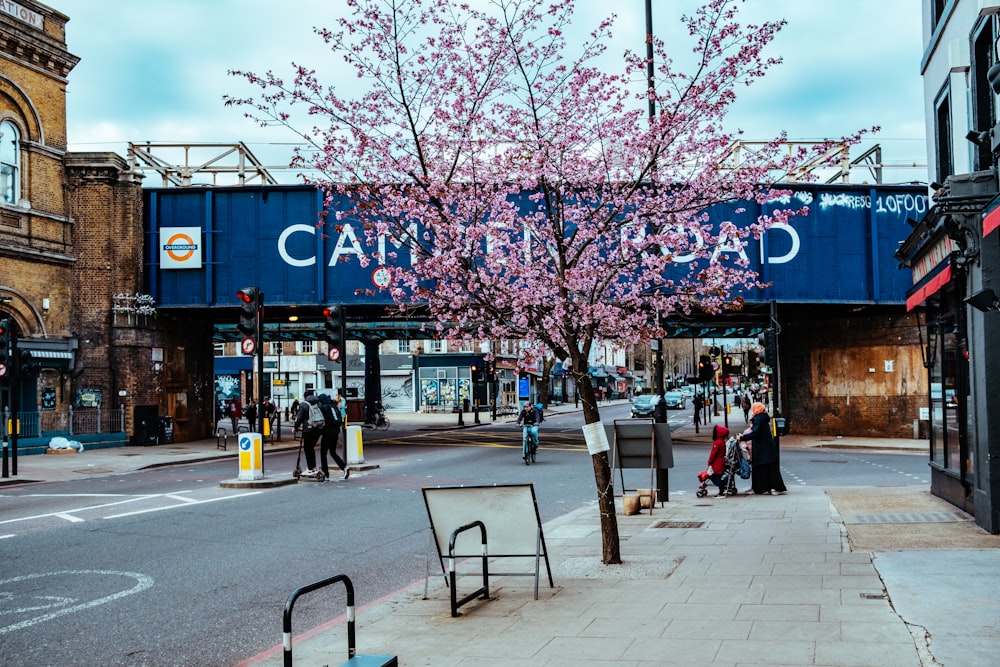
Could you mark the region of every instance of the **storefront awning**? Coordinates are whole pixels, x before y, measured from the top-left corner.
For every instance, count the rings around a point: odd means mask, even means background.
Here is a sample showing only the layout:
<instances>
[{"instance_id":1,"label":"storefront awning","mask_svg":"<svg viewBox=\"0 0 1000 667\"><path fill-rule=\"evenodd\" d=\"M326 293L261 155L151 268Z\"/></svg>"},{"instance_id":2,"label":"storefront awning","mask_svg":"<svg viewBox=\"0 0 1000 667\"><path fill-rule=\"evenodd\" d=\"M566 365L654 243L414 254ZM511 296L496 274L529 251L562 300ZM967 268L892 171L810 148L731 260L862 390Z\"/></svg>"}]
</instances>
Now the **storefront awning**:
<instances>
[{"instance_id":1,"label":"storefront awning","mask_svg":"<svg viewBox=\"0 0 1000 667\"><path fill-rule=\"evenodd\" d=\"M1000 226L1000 195L996 195L983 210L983 223L982 225L984 238Z\"/></svg>"},{"instance_id":2,"label":"storefront awning","mask_svg":"<svg viewBox=\"0 0 1000 667\"><path fill-rule=\"evenodd\" d=\"M931 296L939 291L942 287L950 282L951 278L951 268L950 264L945 264L941 269L929 275L922 281L908 292L906 304L907 312L922 304Z\"/></svg>"}]
</instances>

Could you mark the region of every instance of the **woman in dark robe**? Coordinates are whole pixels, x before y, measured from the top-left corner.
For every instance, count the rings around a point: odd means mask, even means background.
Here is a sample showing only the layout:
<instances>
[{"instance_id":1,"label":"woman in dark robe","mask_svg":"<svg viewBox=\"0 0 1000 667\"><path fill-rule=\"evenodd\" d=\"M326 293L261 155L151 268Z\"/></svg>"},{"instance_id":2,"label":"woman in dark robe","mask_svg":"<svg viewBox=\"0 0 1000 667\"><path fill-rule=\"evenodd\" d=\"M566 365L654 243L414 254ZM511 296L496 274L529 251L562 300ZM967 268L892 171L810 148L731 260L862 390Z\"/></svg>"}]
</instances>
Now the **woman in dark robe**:
<instances>
[{"instance_id":1,"label":"woman in dark robe","mask_svg":"<svg viewBox=\"0 0 1000 667\"><path fill-rule=\"evenodd\" d=\"M740 436L740 440L751 442L752 484L753 494L770 494L774 491L784 494L787 490L780 473L778 458L778 449L771 430L771 420L762 402L754 402L751 407L751 426Z\"/></svg>"}]
</instances>

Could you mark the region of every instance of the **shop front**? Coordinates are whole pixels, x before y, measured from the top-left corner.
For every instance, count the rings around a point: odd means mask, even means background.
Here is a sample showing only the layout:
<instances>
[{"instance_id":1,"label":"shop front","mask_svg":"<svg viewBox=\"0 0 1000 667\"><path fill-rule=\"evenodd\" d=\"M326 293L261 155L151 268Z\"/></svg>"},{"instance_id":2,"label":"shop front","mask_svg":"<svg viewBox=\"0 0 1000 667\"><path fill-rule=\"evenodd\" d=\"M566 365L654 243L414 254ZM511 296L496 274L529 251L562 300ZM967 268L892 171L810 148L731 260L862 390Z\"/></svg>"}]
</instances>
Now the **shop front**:
<instances>
[{"instance_id":1,"label":"shop front","mask_svg":"<svg viewBox=\"0 0 1000 667\"><path fill-rule=\"evenodd\" d=\"M950 177L934 198L935 204L899 248L896 258L913 273L913 286L907 293L907 311L917 311L929 387L929 405L920 411L919 435L930 441L931 492L975 516L978 524L993 533L1000 532L997 507L1000 503L1000 385L997 368L1000 363L1000 322L995 303L978 301L973 297L991 288L1000 289L1000 252L997 248L1000 233L983 225L984 215L988 215L997 192L996 175L991 171Z\"/></svg>"}]
</instances>

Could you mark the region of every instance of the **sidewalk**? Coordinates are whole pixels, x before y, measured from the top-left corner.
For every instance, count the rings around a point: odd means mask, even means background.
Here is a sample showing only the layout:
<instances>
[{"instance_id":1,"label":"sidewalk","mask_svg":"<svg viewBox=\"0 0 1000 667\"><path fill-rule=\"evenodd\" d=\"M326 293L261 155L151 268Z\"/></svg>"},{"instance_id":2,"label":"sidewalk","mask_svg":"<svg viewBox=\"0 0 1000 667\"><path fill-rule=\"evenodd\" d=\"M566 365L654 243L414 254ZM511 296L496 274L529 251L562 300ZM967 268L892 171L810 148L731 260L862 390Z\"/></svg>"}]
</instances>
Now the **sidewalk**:
<instances>
[{"instance_id":1,"label":"sidewalk","mask_svg":"<svg viewBox=\"0 0 1000 667\"><path fill-rule=\"evenodd\" d=\"M400 665L498 667L524 663L539 667L769 664L890 667L944 665L963 667L995 664L1000 641L995 625L1000 609L995 583L1000 572L1000 538L985 535L966 518L953 518L982 547L971 549L888 551L851 550L851 529L823 489L802 487L783 495L696 499L690 493L634 517L618 516L623 565L603 566L597 508L585 507L544 526L555 586L548 589L544 574L536 602L531 577L507 577L490 580L490 600L468 602L457 619L450 616L449 594L441 577L432 578L427 600L420 584L357 612L357 652L399 655ZM338 665L346 659L346 631L342 616L317 629L293 628L295 665ZM907 488L905 502L915 511L954 512L923 489ZM282 665L283 651L278 647L243 664ZM459 579L460 597L481 585L481 578ZM340 616L343 607L331 604L331 616Z\"/></svg>"},{"instance_id":2,"label":"sidewalk","mask_svg":"<svg viewBox=\"0 0 1000 667\"><path fill-rule=\"evenodd\" d=\"M697 499L690 488L636 517L617 513L623 565L602 565L599 515L593 503L543 526L555 587L550 589L543 573L536 601L531 577L495 577L489 581L490 599L469 602L454 619L443 577L431 578L427 599L423 599L424 581L357 611L357 647L360 654L395 654L403 666L501 666L530 663L535 667L780 664L784 665L973 666L995 664L1000 646L995 620L1000 617L1000 537L984 533L967 515L920 487L822 489L795 485L787 495ZM219 456L237 456L232 436L225 452L214 441L20 457L17 481L70 479ZM327 623L319 628L293 627L295 665L335 665L347 660L343 595L338 592ZM927 450L926 441L788 435L781 438L781 447L834 447ZM431 429L457 428L457 414L391 414L392 423ZM710 424L696 433L688 426L674 433L677 446L708 446ZM281 636L276 633L273 650L245 661L244 665L282 665ZM460 597L481 585L481 577L459 579ZM488 428L488 418L479 426L466 414L466 428ZM265 449L296 447L292 440ZM459 565L459 572L472 571L472 563ZM572 411L570 405L549 412Z\"/></svg>"}]
</instances>

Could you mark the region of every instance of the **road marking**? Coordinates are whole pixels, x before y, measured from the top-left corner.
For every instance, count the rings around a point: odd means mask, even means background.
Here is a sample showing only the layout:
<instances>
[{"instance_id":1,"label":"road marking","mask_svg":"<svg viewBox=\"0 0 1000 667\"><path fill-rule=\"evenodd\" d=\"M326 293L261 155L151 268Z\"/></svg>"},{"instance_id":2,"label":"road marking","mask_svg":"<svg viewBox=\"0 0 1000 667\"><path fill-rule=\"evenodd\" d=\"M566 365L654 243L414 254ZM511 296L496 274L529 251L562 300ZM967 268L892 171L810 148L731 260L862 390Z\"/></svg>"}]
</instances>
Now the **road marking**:
<instances>
[{"instance_id":1,"label":"road marking","mask_svg":"<svg viewBox=\"0 0 1000 667\"><path fill-rule=\"evenodd\" d=\"M161 507L153 508L103 517L105 519L111 519L120 518L173 509L188 505L173 505ZM194 504L206 504L218 501L228 500L256 495L263 493L263 491L253 491L242 494L204 500L190 500Z\"/></svg>"},{"instance_id":2,"label":"road marking","mask_svg":"<svg viewBox=\"0 0 1000 667\"><path fill-rule=\"evenodd\" d=\"M0 627L0 635L19 630L71 613L98 606L145 590L151 587L154 582L152 578L146 575L136 573L117 571L85 570L73 570L25 575L4 580L0 580L0 586L42 577L64 575L72 575L76 577L83 575L109 575L133 578L137 582L132 588L84 603L58 610L41 616L4 627ZM67 598L67 602L73 601Z\"/></svg>"},{"instance_id":3,"label":"road marking","mask_svg":"<svg viewBox=\"0 0 1000 667\"><path fill-rule=\"evenodd\" d=\"M52 515L70 522L84 522L84 518L77 517L67 513L57 513Z\"/></svg>"}]
</instances>

